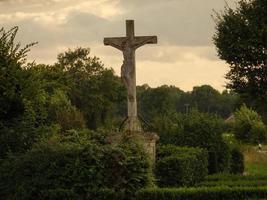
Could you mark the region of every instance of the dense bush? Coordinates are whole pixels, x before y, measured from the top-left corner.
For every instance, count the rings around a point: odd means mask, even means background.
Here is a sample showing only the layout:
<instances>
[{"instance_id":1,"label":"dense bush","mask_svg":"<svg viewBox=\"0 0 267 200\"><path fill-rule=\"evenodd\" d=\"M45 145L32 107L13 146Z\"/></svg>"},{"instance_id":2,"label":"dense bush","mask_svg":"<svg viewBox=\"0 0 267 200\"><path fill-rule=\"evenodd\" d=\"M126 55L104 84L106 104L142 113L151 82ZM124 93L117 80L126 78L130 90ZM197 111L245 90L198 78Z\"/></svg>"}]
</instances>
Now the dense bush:
<instances>
[{"instance_id":1,"label":"dense bush","mask_svg":"<svg viewBox=\"0 0 267 200\"><path fill-rule=\"evenodd\" d=\"M236 138L241 141L246 143L250 143L254 144L266 142L267 138L267 129L265 125L262 120L261 116L256 112L251 109L247 108L244 104L240 109L235 112L235 121L233 125L233 134L234 132Z\"/></svg>"},{"instance_id":2,"label":"dense bush","mask_svg":"<svg viewBox=\"0 0 267 200\"><path fill-rule=\"evenodd\" d=\"M188 115L184 116L182 123L177 127L182 127L177 132L177 140L175 140L175 144L180 146L199 147L208 150L209 156L209 164L208 168L210 174L221 172L225 172L229 171L230 159L230 149L227 144L223 141L222 134L224 130L225 125L223 120L217 116L212 114L205 113L201 113L196 110L192 110Z\"/></svg>"},{"instance_id":3,"label":"dense bush","mask_svg":"<svg viewBox=\"0 0 267 200\"><path fill-rule=\"evenodd\" d=\"M207 150L209 155L209 163L208 167L209 171L209 174L212 174L220 172L228 172L230 167L230 150L229 146L225 143L223 139L222 134L225 130L226 126L223 120L219 117L213 114L199 112L197 109L193 109L186 115L180 114L176 114L159 119L156 122L157 131L159 131L161 140L159 142L162 144L172 144L178 146L197 147L202 148Z\"/></svg>"},{"instance_id":4,"label":"dense bush","mask_svg":"<svg viewBox=\"0 0 267 200\"><path fill-rule=\"evenodd\" d=\"M51 95L49 109L48 109L51 122L59 124L61 128L62 132L64 132L71 129L75 129L79 130L80 129L85 128L85 122L84 118L82 114L75 106L71 105L71 103L67 96L63 91L59 90L55 90L53 94Z\"/></svg>"},{"instance_id":5,"label":"dense bush","mask_svg":"<svg viewBox=\"0 0 267 200\"><path fill-rule=\"evenodd\" d=\"M171 145L165 145L167 146L162 146L157 149L157 158L155 171L158 182L160 186L188 186L196 184L204 179L208 172L207 166L208 164L208 155L206 151L198 148L178 147Z\"/></svg>"},{"instance_id":6,"label":"dense bush","mask_svg":"<svg viewBox=\"0 0 267 200\"><path fill-rule=\"evenodd\" d=\"M107 188L119 192L126 192L130 194L143 187L151 184L151 172L150 163L148 157L144 151L142 145L135 141L135 138L124 136L114 142L110 139L104 144L102 138L99 141L94 135L89 133L82 137L74 133L63 138L51 140L49 143L40 144L25 154L18 156L10 156L1 163L0 168L0 190L1 198L26 200L37 199L46 199L46 195L52 198L51 195L55 195L55 199L73 199L86 198L88 195L92 195L92 191L97 191L102 188Z\"/></svg>"},{"instance_id":7,"label":"dense bush","mask_svg":"<svg viewBox=\"0 0 267 200\"><path fill-rule=\"evenodd\" d=\"M267 199L267 187L223 187L213 187L209 188L205 187L193 188L161 189L147 189L139 191L137 195L137 200L205 200L209 199L214 200L236 200L259 199Z\"/></svg>"},{"instance_id":8,"label":"dense bush","mask_svg":"<svg viewBox=\"0 0 267 200\"><path fill-rule=\"evenodd\" d=\"M231 156L230 169L230 173L237 174L242 174L244 171L244 156L241 151L237 148L233 148L231 151Z\"/></svg>"},{"instance_id":9,"label":"dense bush","mask_svg":"<svg viewBox=\"0 0 267 200\"><path fill-rule=\"evenodd\" d=\"M209 160L209 167L208 165L209 174L219 173L224 172L229 172L230 168L231 157L230 150L229 146L223 141L221 140L222 141L217 141L217 147L213 146L209 149L208 148Z\"/></svg>"}]
</instances>

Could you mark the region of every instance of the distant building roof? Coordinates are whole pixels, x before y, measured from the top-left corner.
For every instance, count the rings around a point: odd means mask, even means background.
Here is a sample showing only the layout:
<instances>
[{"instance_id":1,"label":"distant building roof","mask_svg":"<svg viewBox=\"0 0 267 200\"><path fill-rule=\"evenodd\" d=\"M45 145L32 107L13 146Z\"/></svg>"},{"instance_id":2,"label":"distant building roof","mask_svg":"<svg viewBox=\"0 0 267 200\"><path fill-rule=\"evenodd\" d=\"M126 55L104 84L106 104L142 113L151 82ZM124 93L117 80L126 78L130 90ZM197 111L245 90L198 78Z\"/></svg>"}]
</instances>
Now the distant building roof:
<instances>
[{"instance_id":1,"label":"distant building roof","mask_svg":"<svg viewBox=\"0 0 267 200\"><path fill-rule=\"evenodd\" d=\"M234 114L232 114L224 121L227 123L235 122L235 118Z\"/></svg>"}]
</instances>

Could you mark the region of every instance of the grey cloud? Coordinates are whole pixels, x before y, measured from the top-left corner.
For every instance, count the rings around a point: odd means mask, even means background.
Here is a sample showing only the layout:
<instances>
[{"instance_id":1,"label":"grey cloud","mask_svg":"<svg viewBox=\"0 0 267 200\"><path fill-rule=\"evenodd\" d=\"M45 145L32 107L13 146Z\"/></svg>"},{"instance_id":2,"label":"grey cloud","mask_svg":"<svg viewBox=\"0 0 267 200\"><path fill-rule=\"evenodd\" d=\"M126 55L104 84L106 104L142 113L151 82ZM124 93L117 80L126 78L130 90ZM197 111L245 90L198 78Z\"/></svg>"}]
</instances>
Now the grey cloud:
<instances>
[{"instance_id":1,"label":"grey cloud","mask_svg":"<svg viewBox=\"0 0 267 200\"><path fill-rule=\"evenodd\" d=\"M82 2L84 2L84 0L74 0L76 1L70 0L63 0L59 1L49 0L4 0L0 1L0 14L8 14L16 12L33 13L43 12L52 11L58 11L63 8L65 8L69 6L73 6L77 5Z\"/></svg>"},{"instance_id":2,"label":"grey cloud","mask_svg":"<svg viewBox=\"0 0 267 200\"><path fill-rule=\"evenodd\" d=\"M126 14L117 16L114 20L107 20L89 13L79 12L77 11L68 13L66 24L60 25L60 27L56 27L56 31L50 32L50 28L40 27L33 19L28 19L26 23L25 21L18 22L25 30L37 32L41 35L32 37L37 37L49 43L47 39L51 40L58 39L58 42L62 43L64 39L66 43L73 42L102 42L104 36L121 36L125 35L125 28L124 19L135 19L136 23L136 35L157 35L159 39L159 44L164 44L188 46L203 46L212 45L212 36L214 32L214 23L211 18L212 9L219 10L225 5L224 0L206 0L202 1L188 0L121 0L120 4L127 12ZM27 5L36 3L36 0L29 0ZM60 4L54 2L54 0L49 0L47 4ZM232 0L228 3L232 4L236 0ZM46 1L40 0L41 4L42 4ZM66 1L66 5L68 3L71 1ZM60 37L55 36L60 34ZM63 6L62 1L60 5Z\"/></svg>"},{"instance_id":3,"label":"grey cloud","mask_svg":"<svg viewBox=\"0 0 267 200\"><path fill-rule=\"evenodd\" d=\"M213 9L218 10L222 10L225 4L224 0L206 0L202 1L182 0L171 0L167 1L159 0L151 0L145 1L144 6L141 5L143 1L139 0L135 1L122 0L123 4L126 7L131 5L135 7L125 15L125 18L135 18L138 25L137 29L141 31L147 31L148 29L151 34L157 34L159 37L159 42L180 45L196 46L205 45L212 45L212 36L214 32L214 23L211 17L212 11ZM231 0L228 4L232 5L235 0Z\"/></svg>"},{"instance_id":4,"label":"grey cloud","mask_svg":"<svg viewBox=\"0 0 267 200\"><path fill-rule=\"evenodd\" d=\"M104 19L93 15L88 13L72 12L66 17L66 23L58 25L54 27L49 27L49 24L42 24L38 22L33 18L29 18L17 21L3 23L3 26L7 29L14 26L19 26L20 32L19 30L18 40L26 41L38 41L40 46L47 48L52 48L58 45L66 45L90 43L100 42L103 38L103 34L105 33L104 29L108 26L108 22Z\"/></svg>"},{"instance_id":5,"label":"grey cloud","mask_svg":"<svg viewBox=\"0 0 267 200\"><path fill-rule=\"evenodd\" d=\"M79 5L87 0L69 0L58 2L51 0L46 4L44 0L24 0L25 4L12 4L0 0L0 14L13 14L16 12L21 12L29 14L43 14L49 12L56 13L65 12L66 16L62 23L43 23L37 20L35 16L31 16L24 18L1 21L0 24L6 28L17 25L21 28L18 34L18 40L27 43L38 41L39 43L30 54L37 62L52 63L56 60L56 55L69 47L82 46L92 48L92 53L96 52L96 56L98 56L105 62L106 66L114 66L119 73L122 60L122 54L109 47L103 46L103 37L125 36L125 19L135 19L136 28L136 35L157 35L159 40L159 45L151 45L141 48L137 52L138 81L151 84L155 86L162 84L174 84L183 88L187 88L200 83L207 83L207 80L216 84L218 88L223 81L223 76L226 66L224 63L218 61L212 46L211 38L214 31L214 24L211 18L212 9L219 10L223 9L224 5L224 0L121 0L118 7L122 7L124 14L118 14L109 19L96 16L98 12L90 13L83 9L83 13L80 9L61 10L69 6ZM238 0L228 0L230 5ZM108 0L107 2L112 2L117 0ZM9 0L10 3L16 0Z\"/></svg>"},{"instance_id":6,"label":"grey cloud","mask_svg":"<svg viewBox=\"0 0 267 200\"><path fill-rule=\"evenodd\" d=\"M93 44L102 44L103 38L106 37L125 36L125 19L135 19L136 28L136 35L158 35L159 45L184 46L192 47L205 46L212 46L211 40L214 30L214 24L211 18L212 9L219 10L225 6L224 0L157 0L121 0L119 5L123 7L127 12L123 15L119 15L112 19L106 19L89 13L78 11L70 11L66 17L65 23L58 25L44 25L31 18L11 22L7 21L1 24L7 27L17 25L20 27L19 40L28 43L32 41L39 41L38 48L52 49L61 46L86 46L90 47ZM165 51L159 55L155 49L155 52L149 48L144 48L144 54L140 54L140 59L150 59L159 62L171 62L181 55ZM59 5L66 6L72 4L69 0L65 1L66 5L61 2L56 2L49 0L47 4L55 6L47 6L47 9L57 9ZM215 53L210 51L209 52L203 51L203 53L198 52L198 56L202 56L212 60L216 59ZM23 0L30 6L38 2L45 5L44 0L39 1L35 0ZM142 55L149 55L151 50L153 54L150 58ZM35 13L40 8L32 8ZM229 0L231 6L235 0ZM82 0L77 0L77 2L82 2Z\"/></svg>"}]
</instances>

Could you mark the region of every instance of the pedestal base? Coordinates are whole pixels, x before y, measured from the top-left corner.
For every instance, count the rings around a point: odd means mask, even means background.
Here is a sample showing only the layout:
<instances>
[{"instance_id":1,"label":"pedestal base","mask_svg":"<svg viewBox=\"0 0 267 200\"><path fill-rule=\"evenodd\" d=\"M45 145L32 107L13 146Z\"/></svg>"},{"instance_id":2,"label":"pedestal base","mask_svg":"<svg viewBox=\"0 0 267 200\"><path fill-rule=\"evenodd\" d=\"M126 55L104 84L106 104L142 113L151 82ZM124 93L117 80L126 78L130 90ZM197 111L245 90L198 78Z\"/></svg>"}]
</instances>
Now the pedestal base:
<instances>
[{"instance_id":1,"label":"pedestal base","mask_svg":"<svg viewBox=\"0 0 267 200\"><path fill-rule=\"evenodd\" d=\"M141 124L137 117L131 117L133 118L128 117L123 123L121 127L120 126L120 131L133 132L142 132L142 129Z\"/></svg>"},{"instance_id":2,"label":"pedestal base","mask_svg":"<svg viewBox=\"0 0 267 200\"><path fill-rule=\"evenodd\" d=\"M149 155L151 159L152 165L153 166L154 166L156 158L156 143L158 139L159 141L159 137L156 133L150 132L140 132L142 133L138 133L144 138L144 147L147 152Z\"/></svg>"}]
</instances>

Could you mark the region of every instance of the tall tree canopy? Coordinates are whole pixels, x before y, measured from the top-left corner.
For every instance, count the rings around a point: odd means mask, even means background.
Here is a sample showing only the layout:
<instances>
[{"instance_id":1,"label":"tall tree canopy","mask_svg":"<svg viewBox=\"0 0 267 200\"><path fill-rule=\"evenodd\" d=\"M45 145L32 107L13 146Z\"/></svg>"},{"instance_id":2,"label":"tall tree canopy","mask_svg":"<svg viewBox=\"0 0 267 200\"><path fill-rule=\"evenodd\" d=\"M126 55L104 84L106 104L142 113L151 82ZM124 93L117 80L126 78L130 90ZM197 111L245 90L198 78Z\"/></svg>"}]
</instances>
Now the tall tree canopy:
<instances>
[{"instance_id":1,"label":"tall tree canopy","mask_svg":"<svg viewBox=\"0 0 267 200\"><path fill-rule=\"evenodd\" d=\"M58 55L58 62L54 66L54 67L62 70L68 83L69 89L69 96L73 105L74 105L81 110L85 118L87 127L93 129L95 129L103 125L109 125L114 117L114 115L117 111L116 103L120 103L127 98L122 98L124 89L119 77L115 76L114 70L105 68L102 62L96 57L91 57L89 48L78 48L76 49L67 51Z\"/></svg>"},{"instance_id":2,"label":"tall tree canopy","mask_svg":"<svg viewBox=\"0 0 267 200\"><path fill-rule=\"evenodd\" d=\"M223 13L217 13L215 18L216 26L216 32L214 36L214 42L217 48L219 57L227 62L230 66L230 70L225 77L229 80L228 87L240 94L246 102L258 108L263 106L267 107L266 103L267 97L267 0L240 0L238 3L238 7L234 10L227 6Z\"/></svg>"},{"instance_id":3,"label":"tall tree canopy","mask_svg":"<svg viewBox=\"0 0 267 200\"><path fill-rule=\"evenodd\" d=\"M22 81L23 77L22 70L22 66L24 66L26 61L26 55L29 50L30 46L34 45L34 43L24 46L26 47L21 48L19 43L15 44L14 40L18 30L18 27L15 27L6 32L3 28L0 31L0 102L1 106L0 111L0 122L6 121L19 117L23 113L24 109L21 94Z\"/></svg>"}]
</instances>

